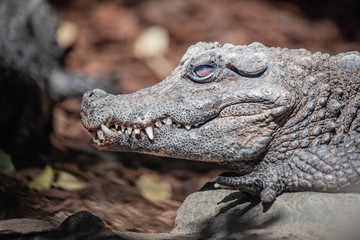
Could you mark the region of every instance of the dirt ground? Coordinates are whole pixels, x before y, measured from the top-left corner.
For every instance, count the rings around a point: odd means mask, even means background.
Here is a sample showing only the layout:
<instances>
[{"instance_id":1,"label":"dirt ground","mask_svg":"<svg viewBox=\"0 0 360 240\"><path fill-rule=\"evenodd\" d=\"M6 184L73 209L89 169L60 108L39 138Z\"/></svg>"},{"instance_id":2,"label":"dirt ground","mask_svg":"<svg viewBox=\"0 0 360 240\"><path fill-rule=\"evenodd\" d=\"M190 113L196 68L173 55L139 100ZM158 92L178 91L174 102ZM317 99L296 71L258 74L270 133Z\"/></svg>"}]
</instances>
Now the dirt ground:
<instances>
[{"instance_id":1,"label":"dirt ground","mask_svg":"<svg viewBox=\"0 0 360 240\"><path fill-rule=\"evenodd\" d=\"M269 46L275 46L291 48L303 48L335 54L343 51L360 50L360 17L358 13L360 5L357 1L314 1L216 0L143 0L139 1L125 0L50 0L51 3L65 21L75 26L76 39L69 51L65 64L69 70L94 76L108 76L115 80L114 91L118 93L129 93L158 83L176 67L181 57L189 46L199 41L217 41L221 43L246 44L257 41ZM0 219L27 217L49 220L57 225L68 216L80 210L87 210L100 217L110 229L147 232L167 232L172 229L177 208L188 195L198 189L213 177L226 170L223 166L180 160L159 158L137 154L121 153L103 153L90 146L90 137L81 125L79 113L81 99L66 99L57 104L54 110L54 129L51 140L57 150L43 157L54 169L66 171L87 183L89 187L76 191L71 191L58 188L52 188L41 191L29 190L26 185L43 171L39 168L22 169L10 175L19 181L0 175L1 189L6 193L0 201L4 207L0 214ZM134 50L141 34L152 26L160 26L168 35L168 43L159 57L143 57ZM172 197L165 201L151 200L139 190L138 181L141 176L150 176L159 181L170 185Z\"/></svg>"}]
</instances>

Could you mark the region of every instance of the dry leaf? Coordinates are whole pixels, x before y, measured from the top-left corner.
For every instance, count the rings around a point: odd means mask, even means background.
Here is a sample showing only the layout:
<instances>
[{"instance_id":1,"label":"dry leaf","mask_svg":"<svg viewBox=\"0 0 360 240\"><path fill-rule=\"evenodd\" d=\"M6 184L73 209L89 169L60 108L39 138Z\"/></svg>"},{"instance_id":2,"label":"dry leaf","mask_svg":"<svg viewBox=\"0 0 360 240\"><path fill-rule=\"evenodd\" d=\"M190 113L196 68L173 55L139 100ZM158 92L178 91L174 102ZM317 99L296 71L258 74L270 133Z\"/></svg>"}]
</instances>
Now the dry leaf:
<instances>
[{"instance_id":1,"label":"dry leaf","mask_svg":"<svg viewBox=\"0 0 360 240\"><path fill-rule=\"evenodd\" d=\"M138 178L136 182L136 186L140 192L141 195L145 198L152 201L162 201L164 202L170 200L172 196L172 192L170 184L166 182L160 180L160 179L157 175L143 174Z\"/></svg>"},{"instance_id":2,"label":"dry leaf","mask_svg":"<svg viewBox=\"0 0 360 240\"><path fill-rule=\"evenodd\" d=\"M134 52L135 56L139 58L144 60L148 67L153 70L160 79L162 79L169 75L174 68L174 67L170 62L165 56L169 48L169 35L168 31L164 28L159 26L153 26L144 30L140 36L136 40L134 48Z\"/></svg>"},{"instance_id":3,"label":"dry leaf","mask_svg":"<svg viewBox=\"0 0 360 240\"><path fill-rule=\"evenodd\" d=\"M52 185L55 187L60 188L65 190L74 191L83 189L87 187L88 185L88 184L84 182L79 180L73 175L67 172L63 171L59 171L57 179Z\"/></svg>"},{"instance_id":4,"label":"dry leaf","mask_svg":"<svg viewBox=\"0 0 360 240\"><path fill-rule=\"evenodd\" d=\"M56 40L59 45L60 46L65 49L66 49L73 45L75 42L78 36L78 27L73 23L67 21L63 21L57 30L56 36Z\"/></svg>"},{"instance_id":5,"label":"dry leaf","mask_svg":"<svg viewBox=\"0 0 360 240\"><path fill-rule=\"evenodd\" d=\"M11 156L5 153L0 150L0 173L13 172L15 171L15 167L13 166Z\"/></svg>"},{"instance_id":6,"label":"dry leaf","mask_svg":"<svg viewBox=\"0 0 360 240\"><path fill-rule=\"evenodd\" d=\"M148 28L144 30L140 36L136 40L134 48L135 56L139 58L144 58L161 56L167 52L168 51L169 43L169 36L168 32L165 28L157 26L153 26Z\"/></svg>"},{"instance_id":7,"label":"dry leaf","mask_svg":"<svg viewBox=\"0 0 360 240\"><path fill-rule=\"evenodd\" d=\"M41 190L48 189L50 188L52 183L53 183L54 177L54 171L52 167L48 165L47 165L41 173L28 184L30 185L28 185L30 189Z\"/></svg>"}]
</instances>

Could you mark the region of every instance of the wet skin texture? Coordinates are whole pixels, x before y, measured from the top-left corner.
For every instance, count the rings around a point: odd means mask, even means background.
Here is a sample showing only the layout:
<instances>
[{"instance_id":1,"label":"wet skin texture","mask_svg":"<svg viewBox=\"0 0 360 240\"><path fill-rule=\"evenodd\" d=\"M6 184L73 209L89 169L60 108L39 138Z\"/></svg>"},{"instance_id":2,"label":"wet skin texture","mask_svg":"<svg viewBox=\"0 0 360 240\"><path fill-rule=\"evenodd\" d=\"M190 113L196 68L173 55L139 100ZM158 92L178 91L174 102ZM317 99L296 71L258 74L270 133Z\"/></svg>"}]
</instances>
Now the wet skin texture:
<instances>
[{"instance_id":1,"label":"wet skin texture","mask_svg":"<svg viewBox=\"0 0 360 240\"><path fill-rule=\"evenodd\" d=\"M360 180L360 93L359 88L360 52L343 53L333 56L320 53L312 53L304 49L291 50L280 48L268 48L259 43L255 43L245 46L234 46L230 44L206 43L200 42L190 47L182 58L179 65L170 76L158 84L131 94L111 95L99 89L87 92L83 97L81 112L83 125L92 133L94 145L100 150L141 152L155 155L222 163L238 169L243 175L239 177L216 177L216 186L236 189L260 196L263 202L271 202L284 191L333 191Z\"/></svg>"}]
</instances>

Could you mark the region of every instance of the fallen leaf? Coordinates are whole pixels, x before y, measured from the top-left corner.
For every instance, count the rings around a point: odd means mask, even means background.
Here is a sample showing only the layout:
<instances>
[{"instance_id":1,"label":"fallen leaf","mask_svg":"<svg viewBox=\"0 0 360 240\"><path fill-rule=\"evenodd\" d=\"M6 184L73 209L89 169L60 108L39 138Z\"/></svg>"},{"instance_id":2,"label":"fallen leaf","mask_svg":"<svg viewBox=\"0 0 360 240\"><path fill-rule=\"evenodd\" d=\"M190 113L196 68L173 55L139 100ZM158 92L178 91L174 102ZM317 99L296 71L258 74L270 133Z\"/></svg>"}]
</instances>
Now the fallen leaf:
<instances>
[{"instance_id":1,"label":"fallen leaf","mask_svg":"<svg viewBox=\"0 0 360 240\"><path fill-rule=\"evenodd\" d=\"M144 60L147 66L155 72L159 79L162 79L169 75L174 67L171 63L165 56L168 51L170 42L168 30L164 28L159 26L152 26L145 29L135 41L134 49L134 53L137 58Z\"/></svg>"},{"instance_id":2,"label":"fallen leaf","mask_svg":"<svg viewBox=\"0 0 360 240\"><path fill-rule=\"evenodd\" d=\"M153 201L159 201L164 202L170 200L172 196L172 190L170 184L161 180L157 175L149 174L144 174L139 177L135 183L142 196L147 199Z\"/></svg>"},{"instance_id":3,"label":"fallen leaf","mask_svg":"<svg viewBox=\"0 0 360 240\"><path fill-rule=\"evenodd\" d=\"M168 32L165 28L158 26L153 26L144 30L141 34L137 39L134 46L134 52L136 57L140 58L144 58L161 56L167 52L169 47L169 36Z\"/></svg>"},{"instance_id":4,"label":"fallen leaf","mask_svg":"<svg viewBox=\"0 0 360 240\"><path fill-rule=\"evenodd\" d=\"M57 43L63 48L66 49L72 46L75 42L78 36L78 26L73 23L67 21L63 21L60 25L58 29L57 28L56 39Z\"/></svg>"},{"instance_id":5,"label":"fallen leaf","mask_svg":"<svg viewBox=\"0 0 360 240\"><path fill-rule=\"evenodd\" d=\"M49 189L54 180L54 171L52 167L48 165L47 165L41 173L30 182L28 186L29 186L30 189L40 190Z\"/></svg>"},{"instance_id":6,"label":"fallen leaf","mask_svg":"<svg viewBox=\"0 0 360 240\"><path fill-rule=\"evenodd\" d=\"M13 166L11 156L5 153L0 150L0 173L13 172L15 171L15 167Z\"/></svg>"},{"instance_id":7,"label":"fallen leaf","mask_svg":"<svg viewBox=\"0 0 360 240\"><path fill-rule=\"evenodd\" d=\"M73 191L80 190L85 188L89 185L87 183L77 179L75 176L67 172L63 171L59 171L58 176L56 182L53 182L52 186L66 190Z\"/></svg>"}]
</instances>

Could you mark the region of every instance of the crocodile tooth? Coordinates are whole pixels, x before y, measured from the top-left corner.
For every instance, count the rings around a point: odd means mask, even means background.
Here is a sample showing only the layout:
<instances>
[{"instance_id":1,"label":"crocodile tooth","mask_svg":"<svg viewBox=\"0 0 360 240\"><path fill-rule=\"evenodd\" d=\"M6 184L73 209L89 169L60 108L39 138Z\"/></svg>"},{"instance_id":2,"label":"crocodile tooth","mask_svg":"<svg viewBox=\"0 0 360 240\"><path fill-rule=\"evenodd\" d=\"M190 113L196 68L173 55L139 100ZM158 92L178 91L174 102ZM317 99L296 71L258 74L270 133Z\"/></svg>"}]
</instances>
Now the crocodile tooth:
<instances>
[{"instance_id":1,"label":"crocodile tooth","mask_svg":"<svg viewBox=\"0 0 360 240\"><path fill-rule=\"evenodd\" d=\"M194 126L197 127L201 124L198 123L195 123Z\"/></svg>"},{"instance_id":2,"label":"crocodile tooth","mask_svg":"<svg viewBox=\"0 0 360 240\"><path fill-rule=\"evenodd\" d=\"M118 124L113 124L115 125L115 129L118 129L119 125L118 127Z\"/></svg>"},{"instance_id":3,"label":"crocodile tooth","mask_svg":"<svg viewBox=\"0 0 360 240\"><path fill-rule=\"evenodd\" d=\"M124 133L126 129L124 126L121 126L121 132Z\"/></svg>"},{"instance_id":4,"label":"crocodile tooth","mask_svg":"<svg viewBox=\"0 0 360 240\"><path fill-rule=\"evenodd\" d=\"M190 130L191 129L191 125L185 125L186 130Z\"/></svg>"},{"instance_id":5,"label":"crocodile tooth","mask_svg":"<svg viewBox=\"0 0 360 240\"><path fill-rule=\"evenodd\" d=\"M150 140L153 140L154 139L153 132L153 127L151 126L148 127L147 128L146 126L145 131Z\"/></svg>"},{"instance_id":6,"label":"crocodile tooth","mask_svg":"<svg viewBox=\"0 0 360 240\"><path fill-rule=\"evenodd\" d=\"M116 132L118 132L118 134L122 135L124 133L120 130Z\"/></svg>"},{"instance_id":7,"label":"crocodile tooth","mask_svg":"<svg viewBox=\"0 0 360 240\"><path fill-rule=\"evenodd\" d=\"M98 130L97 133L98 138L101 140L105 140L104 136L104 132L102 130Z\"/></svg>"},{"instance_id":8,"label":"crocodile tooth","mask_svg":"<svg viewBox=\"0 0 360 240\"><path fill-rule=\"evenodd\" d=\"M180 128L181 126L181 124L180 123L176 123L176 126Z\"/></svg>"},{"instance_id":9,"label":"crocodile tooth","mask_svg":"<svg viewBox=\"0 0 360 240\"><path fill-rule=\"evenodd\" d=\"M165 121L165 124L168 125L172 125L172 121L170 117L167 117Z\"/></svg>"},{"instance_id":10,"label":"crocodile tooth","mask_svg":"<svg viewBox=\"0 0 360 240\"><path fill-rule=\"evenodd\" d=\"M102 124L101 126L101 130L105 133L106 136L110 136L114 134L113 133L109 128Z\"/></svg>"},{"instance_id":11,"label":"crocodile tooth","mask_svg":"<svg viewBox=\"0 0 360 240\"><path fill-rule=\"evenodd\" d=\"M155 125L155 126L159 128L163 125L160 120L156 122Z\"/></svg>"},{"instance_id":12,"label":"crocodile tooth","mask_svg":"<svg viewBox=\"0 0 360 240\"><path fill-rule=\"evenodd\" d=\"M134 129L134 134L136 135L140 135L140 129Z\"/></svg>"},{"instance_id":13,"label":"crocodile tooth","mask_svg":"<svg viewBox=\"0 0 360 240\"><path fill-rule=\"evenodd\" d=\"M127 134L130 135L131 135L133 129L130 127L128 127L126 131Z\"/></svg>"}]
</instances>

